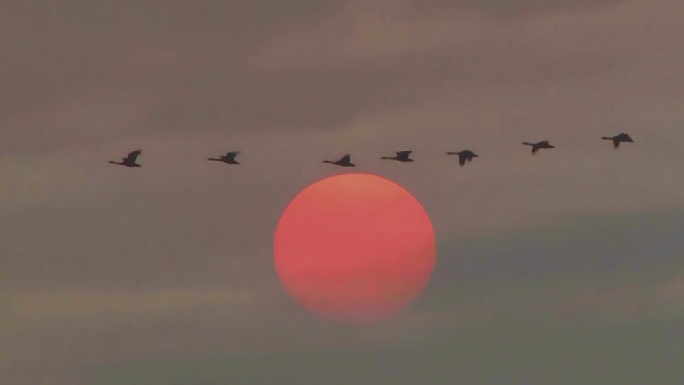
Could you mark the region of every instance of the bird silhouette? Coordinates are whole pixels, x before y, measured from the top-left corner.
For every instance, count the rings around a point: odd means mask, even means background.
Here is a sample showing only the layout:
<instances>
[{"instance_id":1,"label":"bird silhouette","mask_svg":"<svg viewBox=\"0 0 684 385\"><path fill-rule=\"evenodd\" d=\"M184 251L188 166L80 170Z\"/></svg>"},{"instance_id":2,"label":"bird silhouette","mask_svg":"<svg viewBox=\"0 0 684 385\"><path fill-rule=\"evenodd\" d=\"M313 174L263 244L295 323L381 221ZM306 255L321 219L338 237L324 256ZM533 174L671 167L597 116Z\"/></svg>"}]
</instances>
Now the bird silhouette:
<instances>
[{"instance_id":1,"label":"bird silhouette","mask_svg":"<svg viewBox=\"0 0 684 385\"><path fill-rule=\"evenodd\" d=\"M600 139L607 140L611 140L615 149L619 148L621 142L630 143L634 143L633 139L627 134L625 133L621 133L617 135L612 137L603 137Z\"/></svg>"},{"instance_id":2,"label":"bird silhouette","mask_svg":"<svg viewBox=\"0 0 684 385\"><path fill-rule=\"evenodd\" d=\"M135 162L140 154L141 154L142 150L138 149L129 153L126 157L123 157L121 162L109 161L109 163L114 164L120 165L128 167L143 167L139 164Z\"/></svg>"},{"instance_id":3,"label":"bird silhouette","mask_svg":"<svg viewBox=\"0 0 684 385\"><path fill-rule=\"evenodd\" d=\"M555 148L554 146L550 145L548 140L544 140L536 143L523 142L522 144L532 146L532 150L531 151L533 155L536 154L539 149L551 149Z\"/></svg>"},{"instance_id":4,"label":"bird silhouette","mask_svg":"<svg viewBox=\"0 0 684 385\"><path fill-rule=\"evenodd\" d=\"M396 151L396 156L394 157L384 157L386 156L381 157L381 159L394 160L402 162L413 162L414 160L415 159L410 159L409 157L412 152L413 151L406 150L404 151Z\"/></svg>"},{"instance_id":5,"label":"bird silhouette","mask_svg":"<svg viewBox=\"0 0 684 385\"><path fill-rule=\"evenodd\" d=\"M225 153L227 154L221 156L218 158L208 158L209 161L219 161L228 164L235 165L239 165L240 163L239 162L235 160L235 158L239 153L239 151L232 151L230 152Z\"/></svg>"},{"instance_id":6,"label":"bird silhouette","mask_svg":"<svg viewBox=\"0 0 684 385\"><path fill-rule=\"evenodd\" d=\"M328 163L336 165L343 167L356 167L356 165L350 162L350 155L346 153L343 157L336 161L324 160L323 163Z\"/></svg>"},{"instance_id":7,"label":"bird silhouette","mask_svg":"<svg viewBox=\"0 0 684 385\"><path fill-rule=\"evenodd\" d=\"M467 160L469 163L474 157L478 157L478 155L469 150L463 150L459 152L447 152L447 155L458 155L459 160L459 164L460 166L464 166Z\"/></svg>"}]
</instances>

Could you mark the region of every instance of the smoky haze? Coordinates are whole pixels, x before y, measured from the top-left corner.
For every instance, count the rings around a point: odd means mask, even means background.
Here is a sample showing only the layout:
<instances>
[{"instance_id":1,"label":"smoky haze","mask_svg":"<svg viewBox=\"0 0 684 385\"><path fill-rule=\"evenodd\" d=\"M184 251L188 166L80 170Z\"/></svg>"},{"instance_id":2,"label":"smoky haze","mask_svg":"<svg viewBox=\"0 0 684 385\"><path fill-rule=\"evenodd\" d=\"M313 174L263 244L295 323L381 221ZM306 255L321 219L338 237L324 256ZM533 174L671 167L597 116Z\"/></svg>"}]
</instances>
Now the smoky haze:
<instances>
[{"instance_id":1,"label":"smoky haze","mask_svg":"<svg viewBox=\"0 0 684 385\"><path fill-rule=\"evenodd\" d=\"M8 385L232 383L479 384L579 383L588 384L677 384L683 373L672 359L683 354L680 347L684 270L681 264L684 183L678 176L684 160L683 102L681 1L438 1L108 1L9 1L0 14L3 63L0 69L0 326L0 376ZM358 171L377 173L402 184L424 204L437 233L437 266L424 296L403 314L382 324L356 327L325 323L301 311L282 291L272 264L272 236L281 211L301 188L338 170L320 162L350 153ZM142 169L127 169L106 164L140 147ZM481 156L462 169L446 152L467 148ZM237 168L205 161L229 150L241 150ZM547 139L558 148L533 156L520 142ZM600 137L627 131L636 141L617 150ZM380 161L378 157L403 149L412 150L413 164Z\"/></svg>"}]
</instances>

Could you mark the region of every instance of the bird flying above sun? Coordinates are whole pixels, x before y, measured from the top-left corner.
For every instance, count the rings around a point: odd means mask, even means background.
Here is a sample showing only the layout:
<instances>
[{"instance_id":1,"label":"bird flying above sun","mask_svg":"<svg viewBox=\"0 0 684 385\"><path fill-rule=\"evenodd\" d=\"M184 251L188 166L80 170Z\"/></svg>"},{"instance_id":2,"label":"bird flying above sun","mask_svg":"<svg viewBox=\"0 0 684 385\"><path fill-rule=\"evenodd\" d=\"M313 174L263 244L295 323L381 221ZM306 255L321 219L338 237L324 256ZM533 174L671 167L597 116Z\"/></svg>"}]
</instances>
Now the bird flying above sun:
<instances>
[{"instance_id":1,"label":"bird flying above sun","mask_svg":"<svg viewBox=\"0 0 684 385\"><path fill-rule=\"evenodd\" d=\"M380 176L364 173L348 173L325 178L305 188L289 204L281 216L274 236L274 260L276 271L285 290L301 307L325 319L353 323L377 321L399 313L420 296L430 279L436 260L435 234L427 213L415 197L400 185Z\"/></svg>"}]
</instances>

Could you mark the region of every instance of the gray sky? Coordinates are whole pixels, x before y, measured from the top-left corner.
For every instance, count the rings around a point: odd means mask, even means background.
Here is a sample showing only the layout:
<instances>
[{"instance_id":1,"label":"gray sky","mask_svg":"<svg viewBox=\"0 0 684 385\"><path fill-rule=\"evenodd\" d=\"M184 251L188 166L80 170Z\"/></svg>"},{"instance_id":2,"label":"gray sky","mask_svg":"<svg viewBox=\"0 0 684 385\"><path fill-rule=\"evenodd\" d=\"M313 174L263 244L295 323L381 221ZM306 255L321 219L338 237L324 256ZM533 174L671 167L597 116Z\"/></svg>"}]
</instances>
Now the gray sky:
<instances>
[{"instance_id":1,"label":"gray sky","mask_svg":"<svg viewBox=\"0 0 684 385\"><path fill-rule=\"evenodd\" d=\"M669 344L645 359L626 353L642 346L636 339L617 346L610 339L637 336L655 344L671 340L684 311L684 267L681 263L684 185L681 179L684 89L681 15L684 7L678 0L626 1L506 0L252 1L35 1L4 4L0 18L3 64L0 70L0 234L0 338L0 368L13 385L34 384L49 378L51 384L98 384L173 383L199 371L207 375L190 379L192 383L315 384L331 380L364 385L423 383L520 384L571 376L585 384L665 383L681 373L664 358L677 353ZM352 327L325 323L299 310L280 288L272 263L272 236L281 211L301 188L339 170L319 162L349 152L359 171L378 173L405 186L425 205L437 233L438 260L433 279L422 298L403 314L380 324ZM141 146L141 169L129 170L105 163ZM241 167L222 167L204 160L229 150L240 150ZM414 150L415 164L380 162L377 158L403 148ZM472 148L480 157L462 169L444 151ZM558 148L533 157L519 142L548 139ZM637 142L615 150L599 137L628 131ZM584 360L592 350L608 354L604 377L594 375L597 363ZM541 321L546 338L520 337L530 348L505 336L530 334ZM621 377L625 366L645 375ZM556 360L539 352L558 349ZM448 357L461 357L459 364L449 365ZM292 366L288 381L280 368ZM486 376L506 372L513 377Z\"/></svg>"}]
</instances>

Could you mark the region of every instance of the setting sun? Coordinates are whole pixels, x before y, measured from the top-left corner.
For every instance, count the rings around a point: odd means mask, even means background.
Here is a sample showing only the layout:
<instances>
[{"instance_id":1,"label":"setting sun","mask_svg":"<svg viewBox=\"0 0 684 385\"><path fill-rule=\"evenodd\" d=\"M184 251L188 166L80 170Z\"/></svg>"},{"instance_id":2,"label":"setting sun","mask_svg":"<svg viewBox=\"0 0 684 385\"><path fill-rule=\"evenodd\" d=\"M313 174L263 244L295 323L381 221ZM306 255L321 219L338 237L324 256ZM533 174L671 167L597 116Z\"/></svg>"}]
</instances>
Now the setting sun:
<instances>
[{"instance_id":1,"label":"setting sun","mask_svg":"<svg viewBox=\"0 0 684 385\"><path fill-rule=\"evenodd\" d=\"M274 241L274 256L276 270L285 289L303 307L324 318L350 322L372 321L390 316L400 311L419 296L429 281L435 262L435 236L429 217L419 202L406 189L387 179L371 174L353 173L330 177L314 183L299 193L284 211L277 228Z\"/></svg>"}]
</instances>

